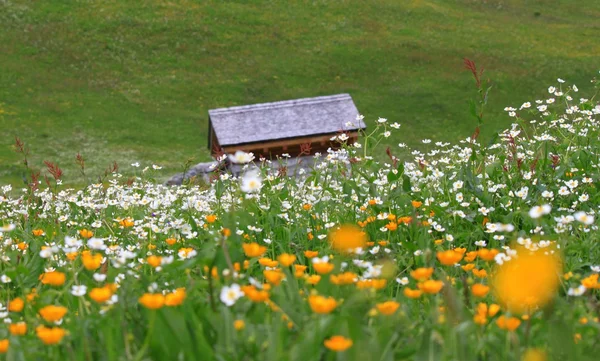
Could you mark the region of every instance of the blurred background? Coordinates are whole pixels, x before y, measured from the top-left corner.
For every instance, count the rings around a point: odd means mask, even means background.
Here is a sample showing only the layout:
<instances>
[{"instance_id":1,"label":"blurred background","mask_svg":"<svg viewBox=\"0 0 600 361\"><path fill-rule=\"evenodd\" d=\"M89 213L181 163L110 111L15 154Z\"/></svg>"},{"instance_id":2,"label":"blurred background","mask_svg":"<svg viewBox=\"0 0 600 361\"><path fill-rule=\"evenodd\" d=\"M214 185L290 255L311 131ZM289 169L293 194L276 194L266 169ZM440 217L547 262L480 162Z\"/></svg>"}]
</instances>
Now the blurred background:
<instances>
[{"instance_id":1,"label":"blurred background","mask_svg":"<svg viewBox=\"0 0 600 361\"><path fill-rule=\"evenodd\" d=\"M155 1L74 0L60 1L0 0L0 184L23 185L24 168L13 148L16 135L31 149L30 165L45 170L44 160L56 162L65 172L65 184L82 184L74 158L78 152L86 159L89 175L99 175L116 160L124 173L132 173L131 163L162 165L161 176L165 179L179 171L190 157L196 162L207 161L207 109L349 92L369 126L380 116L403 125L387 140L395 153L399 154L398 142L427 149L420 139L454 142L471 135L477 124L469 113L468 101L478 96L472 75L463 67L463 58L473 59L493 85L481 135L484 141L511 123L503 108L547 98L547 86L556 85L559 77L579 87L581 95L590 95L590 81L600 71L600 0L455 0Z\"/></svg>"}]
</instances>

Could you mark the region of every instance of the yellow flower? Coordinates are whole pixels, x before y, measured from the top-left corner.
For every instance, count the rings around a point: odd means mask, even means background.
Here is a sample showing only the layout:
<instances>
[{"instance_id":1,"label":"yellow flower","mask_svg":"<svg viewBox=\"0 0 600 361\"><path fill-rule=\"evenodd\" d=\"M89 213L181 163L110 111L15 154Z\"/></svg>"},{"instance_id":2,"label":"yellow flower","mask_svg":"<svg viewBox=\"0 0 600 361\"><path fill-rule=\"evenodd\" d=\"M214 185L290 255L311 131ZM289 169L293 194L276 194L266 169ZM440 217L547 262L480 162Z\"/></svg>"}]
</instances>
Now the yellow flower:
<instances>
[{"instance_id":1,"label":"yellow flower","mask_svg":"<svg viewBox=\"0 0 600 361\"><path fill-rule=\"evenodd\" d=\"M146 308L154 310L162 308L165 303L165 298L162 294L158 293L154 294L146 293L141 297L139 299L139 303L146 307Z\"/></svg>"},{"instance_id":2,"label":"yellow flower","mask_svg":"<svg viewBox=\"0 0 600 361\"><path fill-rule=\"evenodd\" d=\"M434 269L430 267L431 268L418 268L410 272L411 277L416 280L419 281L424 281L430 278L434 271Z\"/></svg>"},{"instance_id":3,"label":"yellow flower","mask_svg":"<svg viewBox=\"0 0 600 361\"><path fill-rule=\"evenodd\" d=\"M82 262L84 266L87 270L95 270L99 268L101 266L103 258L102 254L92 254L92 253L88 251L84 251L82 254Z\"/></svg>"},{"instance_id":4,"label":"yellow flower","mask_svg":"<svg viewBox=\"0 0 600 361\"><path fill-rule=\"evenodd\" d=\"M38 338L46 345L50 345L59 343L66 334L65 330L59 327L47 327L41 325L36 328L36 333Z\"/></svg>"},{"instance_id":5,"label":"yellow flower","mask_svg":"<svg viewBox=\"0 0 600 361\"><path fill-rule=\"evenodd\" d=\"M12 312L20 312L23 310L24 306L24 302L22 298L18 297L9 301L8 308L9 311Z\"/></svg>"},{"instance_id":6,"label":"yellow flower","mask_svg":"<svg viewBox=\"0 0 600 361\"><path fill-rule=\"evenodd\" d=\"M89 238L93 237L94 233L92 231L85 229L83 229L79 231L79 234L84 238Z\"/></svg>"},{"instance_id":7,"label":"yellow flower","mask_svg":"<svg viewBox=\"0 0 600 361\"><path fill-rule=\"evenodd\" d=\"M359 228L353 225L343 225L329 233L329 241L332 247L336 250L340 252L346 252L351 251L357 248L363 248L367 241L367 237L366 233Z\"/></svg>"},{"instance_id":8,"label":"yellow flower","mask_svg":"<svg viewBox=\"0 0 600 361\"><path fill-rule=\"evenodd\" d=\"M38 311L39 313L45 321L50 322L55 322L61 320L65 315L68 311L66 307L60 306L49 305L44 307Z\"/></svg>"},{"instance_id":9,"label":"yellow flower","mask_svg":"<svg viewBox=\"0 0 600 361\"><path fill-rule=\"evenodd\" d=\"M545 351L540 349L530 348L525 351L522 357L522 361L547 361L547 355Z\"/></svg>"},{"instance_id":10,"label":"yellow flower","mask_svg":"<svg viewBox=\"0 0 600 361\"><path fill-rule=\"evenodd\" d=\"M423 292L429 294L438 294L444 285L445 284L441 281L433 280L428 280L426 281L418 284L419 289Z\"/></svg>"},{"instance_id":11,"label":"yellow flower","mask_svg":"<svg viewBox=\"0 0 600 361\"><path fill-rule=\"evenodd\" d=\"M524 249L519 249L515 257L499 266L496 271L492 280L492 287L497 300L508 311L519 314L525 313L538 307L542 307L548 303L554 298L560 283L560 276L562 272L562 265L558 256L550 253L549 249L534 252Z\"/></svg>"},{"instance_id":12,"label":"yellow flower","mask_svg":"<svg viewBox=\"0 0 600 361\"><path fill-rule=\"evenodd\" d=\"M185 288L179 288L174 291L175 292L170 293L165 296L165 305L171 307L178 306L182 304L186 297L186 292Z\"/></svg>"},{"instance_id":13,"label":"yellow flower","mask_svg":"<svg viewBox=\"0 0 600 361\"><path fill-rule=\"evenodd\" d=\"M0 339L0 354L3 354L7 352L10 344L10 341L7 339Z\"/></svg>"},{"instance_id":14,"label":"yellow flower","mask_svg":"<svg viewBox=\"0 0 600 361\"><path fill-rule=\"evenodd\" d=\"M27 331L27 324L24 322L20 322L16 323L13 323L9 325L9 331L12 335L19 336L25 335Z\"/></svg>"},{"instance_id":15,"label":"yellow flower","mask_svg":"<svg viewBox=\"0 0 600 361\"><path fill-rule=\"evenodd\" d=\"M351 347L353 345L353 341L352 340L339 335L336 335L324 341L324 343L325 347L333 351L338 352L344 351Z\"/></svg>"},{"instance_id":16,"label":"yellow flower","mask_svg":"<svg viewBox=\"0 0 600 361\"><path fill-rule=\"evenodd\" d=\"M376 307L379 312L384 315L390 315L394 314L399 307L401 305L397 302L393 301L387 301L385 302L376 304Z\"/></svg>"},{"instance_id":17,"label":"yellow flower","mask_svg":"<svg viewBox=\"0 0 600 361\"><path fill-rule=\"evenodd\" d=\"M484 285L479 283L477 283L471 286L471 290L472 294L476 297L485 297L488 293L490 289L490 287Z\"/></svg>"},{"instance_id":18,"label":"yellow flower","mask_svg":"<svg viewBox=\"0 0 600 361\"><path fill-rule=\"evenodd\" d=\"M445 251L441 251L437 252L437 259L444 265L448 266L452 266L459 262L463 257L463 254L454 250L447 250Z\"/></svg>"},{"instance_id":19,"label":"yellow flower","mask_svg":"<svg viewBox=\"0 0 600 361\"><path fill-rule=\"evenodd\" d=\"M296 260L296 256L291 254L285 253L280 255L279 255L277 259L283 267L287 267L293 264Z\"/></svg>"},{"instance_id":20,"label":"yellow flower","mask_svg":"<svg viewBox=\"0 0 600 361\"><path fill-rule=\"evenodd\" d=\"M51 272L47 272L41 275L40 279L43 285L44 284L55 286L60 286L64 284L66 279L66 277L64 273L57 271L53 271Z\"/></svg>"},{"instance_id":21,"label":"yellow flower","mask_svg":"<svg viewBox=\"0 0 600 361\"><path fill-rule=\"evenodd\" d=\"M245 327L245 322L242 320L235 320L233 324L234 328L238 331L240 331L244 329Z\"/></svg>"},{"instance_id":22,"label":"yellow flower","mask_svg":"<svg viewBox=\"0 0 600 361\"><path fill-rule=\"evenodd\" d=\"M406 297L413 299L419 298L422 295L422 291L420 290L415 290L408 288L404 288L403 293Z\"/></svg>"},{"instance_id":23,"label":"yellow flower","mask_svg":"<svg viewBox=\"0 0 600 361\"><path fill-rule=\"evenodd\" d=\"M262 246L257 243L253 242L254 243L244 243L242 244L243 250L246 256L251 258L258 257L262 256L267 250L267 246Z\"/></svg>"},{"instance_id":24,"label":"yellow flower","mask_svg":"<svg viewBox=\"0 0 600 361\"><path fill-rule=\"evenodd\" d=\"M91 299L98 303L103 303L107 301L112 297L113 293L113 292L110 287L105 286L104 287L98 288L94 288L90 290L89 295Z\"/></svg>"},{"instance_id":25,"label":"yellow flower","mask_svg":"<svg viewBox=\"0 0 600 361\"><path fill-rule=\"evenodd\" d=\"M313 295L308 297L309 304L313 312L320 314L326 314L330 313L337 307L338 303L334 298L330 297L325 297L318 295Z\"/></svg>"}]
</instances>

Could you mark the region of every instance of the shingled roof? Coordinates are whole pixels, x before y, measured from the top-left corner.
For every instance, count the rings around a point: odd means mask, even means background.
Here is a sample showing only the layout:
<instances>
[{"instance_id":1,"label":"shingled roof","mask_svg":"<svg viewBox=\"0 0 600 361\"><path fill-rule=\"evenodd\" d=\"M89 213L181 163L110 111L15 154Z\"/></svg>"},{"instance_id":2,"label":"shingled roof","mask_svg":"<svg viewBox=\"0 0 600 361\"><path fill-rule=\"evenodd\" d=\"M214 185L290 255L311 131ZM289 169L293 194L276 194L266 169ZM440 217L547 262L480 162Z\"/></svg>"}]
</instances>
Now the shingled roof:
<instances>
[{"instance_id":1,"label":"shingled roof","mask_svg":"<svg viewBox=\"0 0 600 361\"><path fill-rule=\"evenodd\" d=\"M220 145L225 146L238 145L251 143L335 133L339 131L350 131L367 128L362 120L357 120L358 110L349 94L338 94L334 95L266 103L209 110L210 126L214 131ZM349 122L353 122L352 126L345 125Z\"/></svg>"}]
</instances>

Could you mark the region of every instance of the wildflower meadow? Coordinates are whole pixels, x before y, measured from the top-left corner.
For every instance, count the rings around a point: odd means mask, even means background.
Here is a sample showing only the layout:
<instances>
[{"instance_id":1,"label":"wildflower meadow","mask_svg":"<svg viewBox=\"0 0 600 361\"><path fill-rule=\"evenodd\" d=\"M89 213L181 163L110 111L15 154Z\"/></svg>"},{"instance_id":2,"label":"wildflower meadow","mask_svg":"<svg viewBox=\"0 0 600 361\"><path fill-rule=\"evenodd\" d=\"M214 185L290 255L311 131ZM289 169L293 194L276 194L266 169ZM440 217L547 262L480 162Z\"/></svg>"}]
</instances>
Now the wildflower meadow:
<instances>
[{"instance_id":1,"label":"wildflower meadow","mask_svg":"<svg viewBox=\"0 0 600 361\"><path fill-rule=\"evenodd\" d=\"M409 150L404 144L385 150L376 146L394 132L403 137L401 124L380 117L355 144L342 134L335 137L341 147L318 156L314 167L291 175L283 173L287 157L271 161L247 154L221 156L246 165L240 177L215 172L210 185L190 181L182 186L166 186L154 181L161 167L134 163L124 171L112 166L101 180L79 189L68 188L59 165L47 161L44 173L36 172L27 160L36 147L17 138L15 146L29 175L27 188L1 187L0 198L0 360L525 360L598 360L600 348L600 254L597 210L600 203L600 109L595 94L581 94L576 86L558 78L542 99L527 99L504 110L514 124L483 145L478 141L479 130L487 125L483 113L488 91L478 82L481 98L471 104L475 132L455 144L423 140L421 150ZM76 162L85 174L85 157L78 154ZM282 163L278 171L268 166L270 162Z\"/></svg>"}]
</instances>

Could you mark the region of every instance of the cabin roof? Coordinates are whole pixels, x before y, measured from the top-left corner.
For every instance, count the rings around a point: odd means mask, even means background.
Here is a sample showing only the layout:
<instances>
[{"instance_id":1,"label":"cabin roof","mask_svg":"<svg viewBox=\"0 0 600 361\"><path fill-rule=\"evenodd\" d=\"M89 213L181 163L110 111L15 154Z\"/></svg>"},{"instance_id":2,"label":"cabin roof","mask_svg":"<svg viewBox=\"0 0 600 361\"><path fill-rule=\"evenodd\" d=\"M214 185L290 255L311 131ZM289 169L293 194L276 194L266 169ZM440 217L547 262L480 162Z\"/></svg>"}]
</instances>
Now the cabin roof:
<instances>
[{"instance_id":1,"label":"cabin roof","mask_svg":"<svg viewBox=\"0 0 600 361\"><path fill-rule=\"evenodd\" d=\"M293 138L336 133L340 131L353 131L366 128L365 123L361 120L357 120L358 111L349 93L333 95L257 104L209 110L209 117L210 125L214 131L220 146L228 146Z\"/></svg>"}]
</instances>

